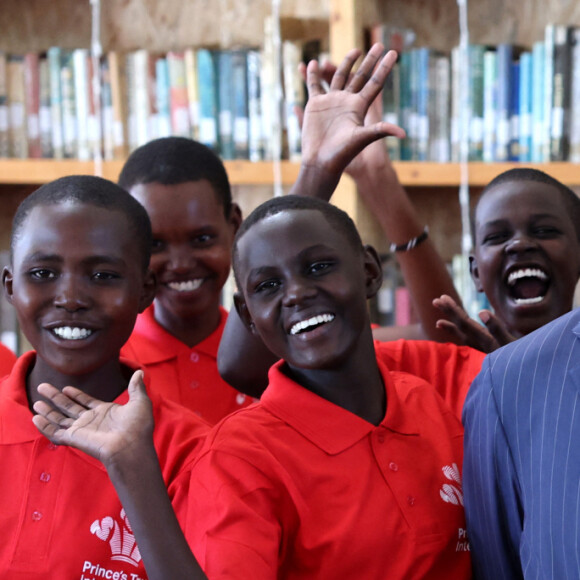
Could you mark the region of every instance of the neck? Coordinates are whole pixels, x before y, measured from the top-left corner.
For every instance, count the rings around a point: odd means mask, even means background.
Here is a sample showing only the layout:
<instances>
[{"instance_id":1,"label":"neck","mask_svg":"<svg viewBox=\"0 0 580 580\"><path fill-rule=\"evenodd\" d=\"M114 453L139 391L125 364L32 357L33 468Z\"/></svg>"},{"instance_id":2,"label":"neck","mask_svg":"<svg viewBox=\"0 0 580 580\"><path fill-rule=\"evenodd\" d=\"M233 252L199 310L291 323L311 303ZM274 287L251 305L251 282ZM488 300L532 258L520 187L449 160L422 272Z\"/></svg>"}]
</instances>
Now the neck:
<instances>
[{"instance_id":1,"label":"neck","mask_svg":"<svg viewBox=\"0 0 580 580\"><path fill-rule=\"evenodd\" d=\"M37 355L35 362L26 379L26 388L30 409L35 402L41 399L37 392L37 386L41 383L46 382L61 390L66 386L73 386L94 397L107 402L113 401L127 388L131 372L130 370L122 366L118 359L113 360L96 370L88 373L71 375L62 372L52 367Z\"/></svg>"},{"instance_id":2,"label":"neck","mask_svg":"<svg viewBox=\"0 0 580 580\"><path fill-rule=\"evenodd\" d=\"M383 419L386 413L386 396L384 384L377 363L373 344L371 339L370 348L366 345L367 355L363 358L365 364L356 364L352 362L356 357L348 357L349 362L339 368L331 369L301 369L284 364L284 372L295 381L312 392L333 403L353 413L374 425L378 425Z\"/></svg>"},{"instance_id":3,"label":"neck","mask_svg":"<svg viewBox=\"0 0 580 580\"><path fill-rule=\"evenodd\" d=\"M173 336L191 348L204 340L214 332L219 326L221 319L221 312L218 305L186 319L175 316L171 313L159 307L156 302L154 310L154 317L157 323Z\"/></svg>"}]
</instances>

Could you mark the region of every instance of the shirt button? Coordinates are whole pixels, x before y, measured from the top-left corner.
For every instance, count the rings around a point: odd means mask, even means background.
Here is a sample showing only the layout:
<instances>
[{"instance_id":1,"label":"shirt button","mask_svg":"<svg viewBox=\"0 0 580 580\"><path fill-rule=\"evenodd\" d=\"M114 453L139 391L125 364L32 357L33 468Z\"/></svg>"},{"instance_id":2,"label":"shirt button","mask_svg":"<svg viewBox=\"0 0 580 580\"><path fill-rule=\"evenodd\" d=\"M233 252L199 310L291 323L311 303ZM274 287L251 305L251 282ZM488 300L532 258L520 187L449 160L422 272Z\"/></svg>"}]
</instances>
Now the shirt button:
<instances>
[{"instance_id":1,"label":"shirt button","mask_svg":"<svg viewBox=\"0 0 580 580\"><path fill-rule=\"evenodd\" d=\"M407 501L410 506L414 506L416 500L415 497L411 496L408 496L407 499Z\"/></svg>"},{"instance_id":2,"label":"shirt button","mask_svg":"<svg viewBox=\"0 0 580 580\"><path fill-rule=\"evenodd\" d=\"M199 387L200 385L199 381L195 380L190 382L190 388L195 389Z\"/></svg>"},{"instance_id":3,"label":"shirt button","mask_svg":"<svg viewBox=\"0 0 580 580\"><path fill-rule=\"evenodd\" d=\"M42 513L38 511L33 511L31 516L33 521L38 521L42 519Z\"/></svg>"},{"instance_id":4,"label":"shirt button","mask_svg":"<svg viewBox=\"0 0 580 580\"><path fill-rule=\"evenodd\" d=\"M246 400L246 396L244 394L240 393L238 393L236 397L236 402L238 405L242 405L244 404Z\"/></svg>"},{"instance_id":5,"label":"shirt button","mask_svg":"<svg viewBox=\"0 0 580 580\"><path fill-rule=\"evenodd\" d=\"M196 352L192 352L190 355L190 360L195 363L197 363L199 360L199 354Z\"/></svg>"},{"instance_id":6,"label":"shirt button","mask_svg":"<svg viewBox=\"0 0 580 580\"><path fill-rule=\"evenodd\" d=\"M389 465L389 469L396 472L399 469L398 464L397 464L394 462L390 462Z\"/></svg>"},{"instance_id":7,"label":"shirt button","mask_svg":"<svg viewBox=\"0 0 580 580\"><path fill-rule=\"evenodd\" d=\"M50 473L43 472L40 476L40 481L47 483L50 481L51 477Z\"/></svg>"},{"instance_id":8,"label":"shirt button","mask_svg":"<svg viewBox=\"0 0 580 580\"><path fill-rule=\"evenodd\" d=\"M51 442L50 441L47 445L47 449L51 450L55 450L57 449L57 445Z\"/></svg>"}]
</instances>

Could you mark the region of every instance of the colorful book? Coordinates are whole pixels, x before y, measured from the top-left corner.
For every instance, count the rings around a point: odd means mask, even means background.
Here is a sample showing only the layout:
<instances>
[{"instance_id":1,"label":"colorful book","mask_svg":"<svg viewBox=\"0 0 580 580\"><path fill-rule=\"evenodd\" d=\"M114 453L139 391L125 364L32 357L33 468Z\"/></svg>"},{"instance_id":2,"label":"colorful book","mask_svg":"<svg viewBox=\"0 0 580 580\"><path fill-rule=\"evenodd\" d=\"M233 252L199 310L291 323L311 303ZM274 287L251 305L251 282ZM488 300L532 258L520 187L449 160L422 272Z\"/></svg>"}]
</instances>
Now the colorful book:
<instances>
[{"instance_id":1,"label":"colorful book","mask_svg":"<svg viewBox=\"0 0 580 580\"><path fill-rule=\"evenodd\" d=\"M56 160L64 158L64 145L62 103L61 74L61 60L62 56L60 47L50 47L47 52L50 83L51 128L51 137L53 156Z\"/></svg>"},{"instance_id":2,"label":"colorful book","mask_svg":"<svg viewBox=\"0 0 580 580\"><path fill-rule=\"evenodd\" d=\"M197 51L198 77L198 84L200 104L200 108L199 141L219 153L218 118L218 91L217 68L214 52L208 49L201 49Z\"/></svg>"},{"instance_id":3,"label":"colorful book","mask_svg":"<svg viewBox=\"0 0 580 580\"><path fill-rule=\"evenodd\" d=\"M450 58L444 55L433 55L430 62L429 71L430 96L429 101L429 147L428 160L444 163L450 161L450 101L451 79Z\"/></svg>"},{"instance_id":4,"label":"colorful book","mask_svg":"<svg viewBox=\"0 0 580 580\"><path fill-rule=\"evenodd\" d=\"M533 80L533 61L531 52L523 52L520 56L519 69L519 161L526 163L531 162L532 158L532 102Z\"/></svg>"},{"instance_id":5,"label":"colorful book","mask_svg":"<svg viewBox=\"0 0 580 580\"><path fill-rule=\"evenodd\" d=\"M430 129L429 101L432 96L431 91L432 86L431 84L432 76L430 73L431 62L434 57L433 51L429 48L424 47L416 49L416 65L417 69L416 76L417 89L416 134L416 159L420 161L427 161L429 153Z\"/></svg>"},{"instance_id":6,"label":"colorful book","mask_svg":"<svg viewBox=\"0 0 580 580\"><path fill-rule=\"evenodd\" d=\"M510 118L509 116L510 126L508 158L511 161L519 161L519 138L520 128L519 107L520 109L519 100L520 95L519 88L520 82L519 61L513 61L511 69L510 98Z\"/></svg>"},{"instance_id":7,"label":"colorful book","mask_svg":"<svg viewBox=\"0 0 580 580\"><path fill-rule=\"evenodd\" d=\"M10 153L9 116L8 103L8 85L7 56L5 52L0 51L0 157L8 157Z\"/></svg>"},{"instance_id":8,"label":"colorful book","mask_svg":"<svg viewBox=\"0 0 580 580\"><path fill-rule=\"evenodd\" d=\"M50 73L48 60L46 54L42 54L39 59L39 124L41 152L43 158L53 158L52 137L51 97Z\"/></svg>"},{"instance_id":9,"label":"colorful book","mask_svg":"<svg viewBox=\"0 0 580 580\"><path fill-rule=\"evenodd\" d=\"M469 161L479 161L483 160L484 108L484 57L486 46L479 44L469 45L469 110L470 114L469 129Z\"/></svg>"},{"instance_id":10,"label":"colorful book","mask_svg":"<svg viewBox=\"0 0 580 580\"><path fill-rule=\"evenodd\" d=\"M248 78L247 51L243 50L234 50L231 55L233 95L233 128L234 158L239 159L249 159L249 115L248 92Z\"/></svg>"},{"instance_id":11,"label":"colorful book","mask_svg":"<svg viewBox=\"0 0 580 580\"><path fill-rule=\"evenodd\" d=\"M26 128L28 147L28 158L42 158L42 151L40 139L40 82L39 59L38 53L33 52L29 52L24 55L25 108Z\"/></svg>"},{"instance_id":12,"label":"colorful book","mask_svg":"<svg viewBox=\"0 0 580 580\"><path fill-rule=\"evenodd\" d=\"M170 87L170 109L172 132L175 135L185 137L191 137L190 116L186 78L185 61L185 56L183 51L169 51L166 56L168 64Z\"/></svg>"},{"instance_id":13,"label":"colorful book","mask_svg":"<svg viewBox=\"0 0 580 580\"><path fill-rule=\"evenodd\" d=\"M217 59L218 81L218 126L220 149L220 153L223 159L230 160L234 158L233 123L233 93L234 89L233 85L232 54L230 50L221 50L216 53Z\"/></svg>"},{"instance_id":14,"label":"colorful book","mask_svg":"<svg viewBox=\"0 0 580 580\"><path fill-rule=\"evenodd\" d=\"M544 41L539 41L533 44L532 51L532 68L533 72L532 89L532 142L531 161L537 163L544 161L544 141L545 124L544 120L545 108L545 45Z\"/></svg>"},{"instance_id":15,"label":"colorful book","mask_svg":"<svg viewBox=\"0 0 580 580\"><path fill-rule=\"evenodd\" d=\"M504 43L497 46L498 93L497 100L497 114L496 131L497 131L495 160L500 162L507 161L510 157L510 123L511 111L512 77L513 45Z\"/></svg>"},{"instance_id":16,"label":"colorful book","mask_svg":"<svg viewBox=\"0 0 580 580\"><path fill-rule=\"evenodd\" d=\"M411 149L410 124L411 126L411 87L410 83L411 69L411 52L403 52L399 58L399 64L401 85L400 90L400 125L406 131L406 136L401 140L400 147L400 159L405 161L410 160L412 156Z\"/></svg>"},{"instance_id":17,"label":"colorful book","mask_svg":"<svg viewBox=\"0 0 580 580\"><path fill-rule=\"evenodd\" d=\"M545 27L544 42L544 106L543 121L544 125L542 135L543 142L542 149L542 162L549 162L551 154L551 128L552 118L553 96L554 58L555 25L549 24Z\"/></svg>"},{"instance_id":18,"label":"colorful book","mask_svg":"<svg viewBox=\"0 0 580 580\"><path fill-rule=\"evenodd\" d=\"M127 136L126 105L123 98L126 92L125 84L126 78L124 73L120 56L116 51L109 51L106 57L108 64L111 91L113 138L113 151L115 159L124 159L127 153L127 145L128 141Z\"/></svg>"},{"instance_id":19,"label":"colorful book","mask_svg":"<svg viewBox=\"0 0 580 580\"><path fill-rule=\"evenodd\" d=\"M28 151L27 132L25 116L25 98L26 89L25 85L24 58L18 55L11 55L8 57L7 70L7 89L9 108L9 119L11 150L11 156L17 158L28 158Z\"/></svg>"},{"instance_id":20,"label":"colorful book","mask_svg":"<svg viewBox=\"0 0 580 580\"><path fill-rule=\"evenodd\" d=\"M264 146L262 124L260 75L261 67L261 53L257 50L249 50L247 54L247 71L248 93L249 139L249 159L254 162L263 159L264 153Z\"/></svg>"},{"instance_id":21,"label":"colorful book","mask_svg":"<svg viewBox=\"0 0 580 580\"><path fill-rule=\"evenodd\" d=\"M187 91L190 129L192 139L198 140L199 138L200 107L197 68L197 54L194 49L189 48L184 51L184 60Z\"/></svg>"},{"instance_id":22,"label":"colorful book","mask_svg":"<svg viewBox=\"0 0 580 580\"><path fill-rule=\"evenodd\" d=\"M63 136L63 145L64 157L69 158L75 158L77 155L77 127L76 104L73 59L73 51L63 51L61 54L61 102L62 114Z\"/></svg>"},{"instance_id":23,"label":"colorful book","mask_svg":"<svg viewBox=\"0 0 580 580\"><path fill-rule=\"evenodd\" d=\"M155 71L156 82L155 87L156 109L157 113L156 120L156 129L155 133L158 138L171 136L171 113L170 90L169 70L168 65L167 58L163 57L158 57L155 63Z\"/></svg>"},{"instance_id":24,"label":"colorful book","mask_svg":"<svg viewBox=\"0 0 580 580\"><path fill-rule=\"evenodd\" d=\"M483 62L483 92L484 96L483 101L483 161L491 162L495 161L496 134L497 96L497 54L495 49L486 49Z\"/></svg>"},{"instance_id":25,"label":"colorful book","mask_svg":"<svg viewBox=\"0 0 580 580\"><path fill-rule=\"evenodd\" d=\"M302 49L300 43L292 41L284 41L282 57L283 63L284 97L285 120L287 135L288 157L291 161L299 162L301 158L301 129L297 109L303 109L305 102L305 96L304 83L298 69L299 65L302 60Z\"/></svg>"},{"instance_id":26,"label":"colorful book","mask_svg":"<svg viewBox=\"0 0 580 580\"><path fill-rule=\"evenodd\" d=\"M101 89L101 116L102 138L102 152L104 160L109 161L114 159L114 139L113 112L112 93L109 63L109 59L106 57L101 60L100 67Z\"/></svg>"},{"instance_id":27,"label":"colorful book","mask_svg":"<svg viewBox=\"0 0 580 580\"><path fill-rule=\"evenodd\" d=\"M572 71L571 93L570 134L570 152L569 161L573 163L580 163L580 28L574 29L574 38L571 69Z\"/></svg>"},{"instance_id":28,"label":"colorful book","mask_svg":"<svg viewBox=\"0 0 580 580\"><path fill-rule=\"evenodd\" d=\"M81 160L89 160L91 156L89 145L89 129L88 125L89 109L89 87L88 61L89 55L87 49L74 49L72 55L72 59L74 90L74 108L76 120L76 152L75 157Z\"/></svg>"}]
</instances>

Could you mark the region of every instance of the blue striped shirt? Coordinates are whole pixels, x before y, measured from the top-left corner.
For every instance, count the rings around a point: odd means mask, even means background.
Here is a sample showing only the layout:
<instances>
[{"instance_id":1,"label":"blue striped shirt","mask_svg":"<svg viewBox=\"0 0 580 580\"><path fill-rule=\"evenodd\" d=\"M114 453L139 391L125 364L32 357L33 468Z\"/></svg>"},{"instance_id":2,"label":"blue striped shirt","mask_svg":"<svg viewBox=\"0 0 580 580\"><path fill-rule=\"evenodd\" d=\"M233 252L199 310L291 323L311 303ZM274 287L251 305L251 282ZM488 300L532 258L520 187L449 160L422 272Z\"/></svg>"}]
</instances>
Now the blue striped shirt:
<instances>
[{"instance_id":1,"label":"blue striped shirt","mask_svg":"<svg viewBox=\"0 0 580 580\"><path fill-rule=\"evenodd\" d=\"M465 430L464 487L467 522L476 577L494 579L580 579L580 407L578 399L580 392L580 310L576 310L486 357L480 373L471 386L463 411Z\"/></svg>"}]
</instances>

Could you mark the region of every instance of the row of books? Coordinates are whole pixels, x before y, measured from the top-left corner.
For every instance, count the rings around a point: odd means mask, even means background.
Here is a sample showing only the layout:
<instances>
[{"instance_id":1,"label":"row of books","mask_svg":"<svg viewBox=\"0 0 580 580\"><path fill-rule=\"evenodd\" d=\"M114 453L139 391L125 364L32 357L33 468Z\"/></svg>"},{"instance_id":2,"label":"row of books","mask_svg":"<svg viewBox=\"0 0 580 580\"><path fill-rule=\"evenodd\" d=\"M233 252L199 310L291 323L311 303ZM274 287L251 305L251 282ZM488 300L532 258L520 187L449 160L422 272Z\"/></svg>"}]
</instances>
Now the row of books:
<instances>
[{"instance_id":1,"label":"row of books","mask_svg":"<svg viewBox=\"0 0 580 580\"><path fill-rule=\"evenodd\" d=\"M138 50L124 54L110 52L96 60L87 49L66 50L54 46L44 54L30 53L19 55L0 53L0 157L33 158L44 157L89 160L97 153L105 159L122 159L135 148L154 138L176 135L194 138L211 147L225 159L267 160L282 154L295 161L300 156L300 130L295 107L304 107L305 93L303 81L298 72L298 64L303 58L303 46L295 42L283 42L282 63L277 62L273 43L266 42L262 50L252 49L226 50L190 49L159 54ZM277 73L280 69L285 73L280 79Z\"/></svg>"},{"instance_id":2,"label":"row of books","mask_svg":"<svg viewBox=\"0 0 580 580\"><path fill-rule=\"evenodd\" d=\"M469 145L469 159L473 161L510 161L533 162L563 161L580 162L580 30L570 26L547 25L544 38L535 42L529 50L508 43L495 46L476 44L469 46L467 70L461 64L459 48L454 49L449 56L429 48L414 48L401 52L397 66L387 83L383 98L385 120L401 125L407 132L407 138L401 141L388 139L390 155L396 160L429 160L443 162L460 160L462 100L461 87L468 85L469 124L467 129ZM387 47L392 44L390 37L382 38Z\"/></svg>"}]
</instances>

